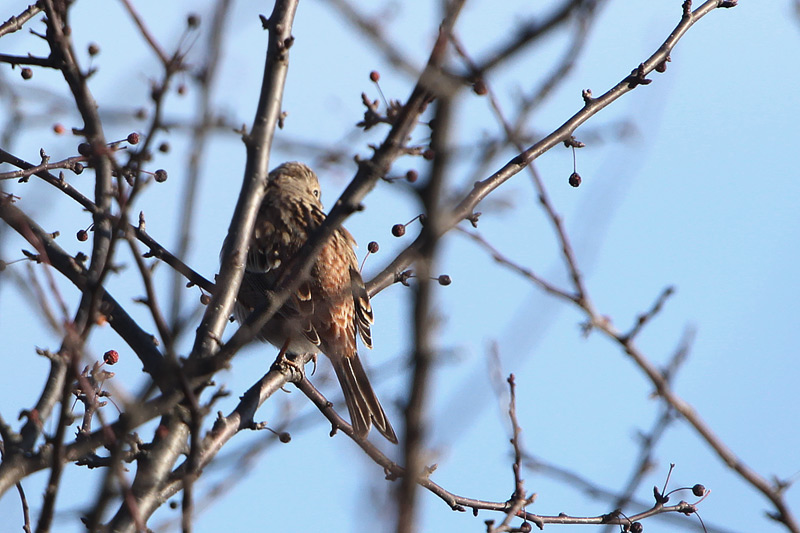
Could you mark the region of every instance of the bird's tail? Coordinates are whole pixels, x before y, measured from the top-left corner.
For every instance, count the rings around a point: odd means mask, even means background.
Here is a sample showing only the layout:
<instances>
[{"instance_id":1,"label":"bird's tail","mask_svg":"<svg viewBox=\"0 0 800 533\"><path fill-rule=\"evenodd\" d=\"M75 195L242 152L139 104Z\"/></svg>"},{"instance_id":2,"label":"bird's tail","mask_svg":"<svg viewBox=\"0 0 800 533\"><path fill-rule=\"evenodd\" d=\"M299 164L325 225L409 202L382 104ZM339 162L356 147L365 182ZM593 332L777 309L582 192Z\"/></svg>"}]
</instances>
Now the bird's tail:
<instances>
[{"instance_id":1,"label":"bird's tail","mask_svg":"<svg viewBox=\"0 0 800 533\"><path fill-rule=\"evenodd\" d=\"M357 353L350 357L342 357L333 364L345 398L354 432L360 438L366 438L372 423L374 422L376 429L388 440L393 443L398 443L397 437L379 401L372 388L367 375Z\"/></svg>"}]
</instances>

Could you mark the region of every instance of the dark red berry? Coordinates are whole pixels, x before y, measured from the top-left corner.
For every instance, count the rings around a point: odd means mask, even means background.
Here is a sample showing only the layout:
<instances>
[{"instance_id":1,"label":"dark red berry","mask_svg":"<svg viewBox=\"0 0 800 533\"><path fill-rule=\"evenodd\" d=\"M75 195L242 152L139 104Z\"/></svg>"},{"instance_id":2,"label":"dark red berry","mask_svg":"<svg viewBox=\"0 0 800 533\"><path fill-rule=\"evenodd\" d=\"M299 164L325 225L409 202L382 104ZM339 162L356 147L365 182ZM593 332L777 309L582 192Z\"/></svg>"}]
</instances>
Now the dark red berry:
<instances>
[{"instance_id":1,"label":"dark red berry","mask_svg":"<svg viewBox=\"0 0 800 533\"><path fill-rule=\"evenodd\" d=\"M132 145L135 145L139 143L140 139L140 137L138 133L134 132L130 133L127 137L127 142Z\"/></svg>"},{"instance_id":2,"label":"dark red berry","mask_svg":"<svg viewBox=\"0 0 800 533\"><path fill-rule=\"evenodd\" d=\"M76 236L79 241L84 242L88 240L88 234L87 230L83 229L82 229L78 231Z\"/></svg>"},{"instance_id":3,"label":"dark red berry","mask_svg":"<svg viewBox=\"0 0 800 533\"><path fill-rule=\"evenodd\" d=\"M26 80L31 79L33 75L32 69L26 67L21 69L21 77Z\"/></svg>"},{"instance_id":4,"label":"dark red berry","mask_svg":"<svg viewBox=\"0 0 800 533\"><path fill-rule=\"evenodd\" d=\"M64 134L66 132L66 128L61 124L60 123L56 123L53 127L53 131L58 135Z\"/></svg>"},{"instance_id":5,"label":"dark red berry","mask_svg":"<svg viewBox=\"0 0 800 533\"><path fill-rule=\"evenodd\" d=\"M392 235L396 237L400 237L404 235L406 229L404 225L402 224L396 224L391 228Z\"/></svg>"},{"instance_id":6,"label":"dark red berry","mask_svg":"<svg viewBox=\"0 0 800 533\"><path fill-rule=\"evenodd\" d=\"M475 81L473 85L473 91L478 95L484 95L488 93L488 88L484 80L480 79Z\"/></svg>"},{"instance_id":7,"label":"dark red berry","mask_svg":"<svg viewBox=\"0 0 800 533\"><path fill-rule=\"evenodd\" d=\"M170 149L170 146L168 142L163 142L159 144L158 150L163 153L168 153Z\"/></svg>"},{"instance_id":8,"label":"dark red berry","mask_svg":"<svg viewBox=\"0 0 800 533\"><path fill-rule=\"evenodd\" d=\"M190 28L196 28L200 23L200 17L196 14L190 14L187 18L187 26Z\"/></svg>"},{"instance_id":9,"label":"dark red berry","mask_svg":"<svg viewBox=\"0 0 800 533\"><path fill-rule=\"evenodd\" d=\"M92 151L91 147L92 146L87 143L80 143L78 147L78 150L79 154L87 157L90 156Z\"/></svg>"},{"instance_id":10,"label":"dark red berry","mask_svg":"<svg viewBox=\"0 0 800 533\"><path fill-rule=\"evenodd\" d=\"M200 301L202 305L207 305L210 303L211 297L207 294L203 293L200 298Z\"/></svg>"},{"instance_id":11,"label":"dark red berry","mask_svg":"<svg viewBox=\"0 0 800 533\"><path fill-rule=\"evenodd\" d=\"M700 497L704 496L706 492L706 488L701 484L695 484L692 488L692 492L695 496Z\"/></svg>"},{"instance_id":12,"label":"dark red berry","mask_svg":"<svg viewBox=\"0 0 800 533\"><path fill-rule=\"evenodd\" d=\"M279 438L280 442L285 443L289 443L291 440L291 435L287 432L282 432L279 434Z\"/></svg>"},{"instance_id":13,"label":"dark red berry","mask_svg":"<svg viewBox=\"0 0 800 533\"><path fill-rule=\"evenodd\" d=\"M440 275L437 279L440 285L445 286L449 286L452 282L451 277L448 275Z\"/></svg>"},{"instance_id":14,"label":"dark red berry","mask_svg":"<svg viewBox=\"0 0 800 533\"><path fill-rule=\"evenodd\" d=\"M374 70L372 71L371 71L369 76L371 81L374 82L378 82L380 78L380 74L376 71Z\"/></svg>"},{"instance_id":15,"label":"dark red berry","mask_svg":"<svg viewBox=\"0 0 800 533\"><path fill-rule=\"evenodd\" d=\"M423 158L427 160L433 160L435 153L432 149L426 149L422 154Z\"/></svg>"},{"instance_id":16,"label":"dark red berry","mask_svg":"<svg viewBox=\"0 0 800 533\"><path fill-rule=\"evenodd\" d=\"M108 350L103 356L104 362L109 365L115 365L119 360L119 353L115 350Z\"/></svg>"},{"instance_id":17,"label":"dark red berry","mask_svg":"<svg viewBox=\"0 0 800 533\"><path fill-rule=\"evenodd\" d=\"M582 179L580 175L576 172L574 172L570 175L569 179L569 183L572 187L576 187L580 186Z\"/></svg>"},{"instance_id":18,"label":"dark red berry","mask_svg":"<svg viewBox=\"0 0 800 533\"><path fill-rule=\"evenodd\" d=\"M90 56L94 56L100 53L100 46L95 43L91 43L88 47L88 52Z\"/></svg>"},{"instance_id":19,"label":"dark red berry","mask_svg":"<svg viewBox=\"0 0 800 533\"><path fill-rule=\"evenodd\" d=\"M379 250L379 244L375 241L371 241L368 245L368 251L373 254L378 252Z\"/></svg>"},{"instance_id":20,"label":"dark red berry","mask_svg":"<svg viewBox=\"0 0 800 533\"><path fill-rule=\"evenodd\" d=\"M158 169L154 174L154 178L156 182L162 183L166 181L167 179L167 172L162 169Z\"/></svg>"},{"instance_id":21,"label":"dark red berry","mask_svg":"<svg viewBox=\"0 0 800 533\"><path fill-rule=\"evenodd\" d=\"M417 171L412 169L412 170L407 171L406 175L406 179L409 183L413 183L417 181L418 177L418 173Z\"/></svg>"}]
</instances>

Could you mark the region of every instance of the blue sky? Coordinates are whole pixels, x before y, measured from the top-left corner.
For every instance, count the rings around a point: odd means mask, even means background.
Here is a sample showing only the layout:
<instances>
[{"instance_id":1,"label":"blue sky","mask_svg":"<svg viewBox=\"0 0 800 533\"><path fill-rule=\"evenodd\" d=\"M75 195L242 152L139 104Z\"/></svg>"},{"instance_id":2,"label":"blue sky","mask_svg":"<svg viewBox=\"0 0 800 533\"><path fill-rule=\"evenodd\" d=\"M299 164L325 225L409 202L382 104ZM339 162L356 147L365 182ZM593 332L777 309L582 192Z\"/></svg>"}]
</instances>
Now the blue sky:
<instances>
[{"instance_id":1,"label":"blue sky","mask_svg":"<svg viewBox=\"0 0 800 533\"><path fill-rule=\"evenodd\" d=\"M800 26L788 1L743 4L711 13L695 25L674 50L668 70L604 110L576 132L578 139L603 136L577 152L582 187L568 186L573 154L560 145L535 161L557 210L563 217L594 305L625 331L668 284L676 293L638 339L639 348L658 365L668 361L688 327L697 331L689 358L675 381L675 391L690 403L741 459L765 477L791 478L800 472L800 402L797 395L800 310L797 275L799 231L796 133L798 73L784 57L797 47ZM438 271L452 275L453 285L437 288L439 358L431 394L431 461L440 465L432 478L455 494L504 501L513 489L506 406L494 391L489 371L490 347L496 342L503 376L513 371L518 382L518 409L526 449L539 459L571 471L612 492L623 487L637 451L636 433L648 430L662 408L642 374L619 349L595 332L584 340L579 331L584 316L497 265L470 241L453 231L443 242ZM384 528L389 507L382 471L342 435L328 439L328 425L297 390L291 389L261 409L259 417L277 425L287 413L299 412L310 425L287 427L294 437L289 445L271 444L235 477L241 478L198 516L196 531L325 528L336 532ZM347 161L385 133L355 135L352 128L361 116L360 92L378 97L367 76L376 68L388 98L406 99L414 81L395 71L325 4L317 1L299 5L284 107L290 113L278 140L311 140L326 146L346 146ZM573 73L529 120L529 132L547 134L580 108L582 88L601 94L657 49L680 18L680 2L608 1L592 27L589 42ZM763 515L768 503L731 473L684 422L676 420L654 451L654 467L636 496L649 503L653 484L662 485L670 462L676 464L671 487L704 484L713 491L699 508L705 522L729 531L782 531ZM116 3L81 0L73 16L76 43L100 43L92 85L103 112L145 104L154 60ZM566 279L558 248L526 173L520 173L492 195L514 209L484 209L478 231L509 258L564 286ZM215 134L203 166L196 245L187 261L210 279L241 181L245 151L236 134ZM15 288L0 291L0 334L9 341L5 356L21 364L0 377L0 404L5 420L12 420L40 388L47 363L34 354L34 346L56 349L60 338L42 328ZM229 26L232 30L215 100L234 124L251 122L260 83L265 40L255 15L269 12L272 5L238 2ZM395 285L375 298L375 350L365 354L379 394L397 428L407 377L402 361L410 348L410 291ZM361 244L360 258L370 240L380 241L381 251L366 264L365 278L380 270L415 234L395 240L389 228L419 213L398 184L380 184L347 226ZM172 247L176 203L185 174L186 135L176 128L169 137L172 153L157 156L152 168L167 168L170 180L153 186L140 201L152 236ZM18 205L61 233L61 245L74 252L89 249L71 237L90 217L43 183L8 186L21 199ZM23 87L15 70L5 77L25 89L28 108L49 113L40 127L25 128L11 152L33 161L42 146L55 158L73 154L75 141L51 134L49 122L76 125L75 115L36 106L35 91L58 78L39 72ZM506 2L504 7L469 1L456 28L463 42L478 57L520 17L537 13L527 2ZM568 41L564 35L553 38L488 79L508 114L516 93L529 90L556 63ZM612 507L542 473L525 470L526 488L539 496L530 511L541 514L599 515ZM394 18L387 32L421 66L437 28L437 8L415 1L386 7ZM226 412L275 357L273 348L255 344L244 351L221 379L233 394L214 408ZM483 519L503 517L488 512L456 514L432 494L420 492L421 530L484 530ZM467 92L458 100L458 145L500 132L485 99ZM115 377L118 399L135 392L143 381L138 363L107 327L93 333L90 346L97 355L114 346L124 357ZM169 48L193 2L136 2L157 37ZM330 207L356 168L349 163L320 170L324 203ZM123 303L142 293L139 284L120 277L110 281L110 291ZM266 433L237 435L220 456L238 456ZM467 157L450 175L452 192L463 190L473 178ZM90 503L95 489L62 494L66 514ZM0 52L25 53L32 38L19 34L0 40ZM171 117L191 116L192 94L170 99ZM117 139L145 126L132 120L110 126L106 136ZM0 499L0 516L19 516L17 495L10 493ZM37 508L43 475L24 481L29 500ZM672 523L650 518L644 525L649 533L681 530ZM313 380L336 398L324 360ZM13 259L22 245L16 237L5 236L3 259ZM199 490L231 472L210 467ZM89 475L75 467L67 469L67 482L86 483ZM620 140L613 139L614 125L625 121L634 133ZM425 169L421 159L403 158L394 169ZM165 507L153 517L151 528L179 514ZM67 283L58 283L69 303L76 306L77 294ZM794 487L785 496L795 511L800 510L800 496ZM496 170L515 154L504 151L490 168ZM168 285L167 267L157 267L159 286ZM73 182L88 193L91 179L85 174ZM273 163L300 156L275 150ZM550 526L547 530L578 531L580 526ZM420 126L414 140L423 143L428 131ZM137 315L151 331L144 308Z\"/></svg>"}]
</instances>

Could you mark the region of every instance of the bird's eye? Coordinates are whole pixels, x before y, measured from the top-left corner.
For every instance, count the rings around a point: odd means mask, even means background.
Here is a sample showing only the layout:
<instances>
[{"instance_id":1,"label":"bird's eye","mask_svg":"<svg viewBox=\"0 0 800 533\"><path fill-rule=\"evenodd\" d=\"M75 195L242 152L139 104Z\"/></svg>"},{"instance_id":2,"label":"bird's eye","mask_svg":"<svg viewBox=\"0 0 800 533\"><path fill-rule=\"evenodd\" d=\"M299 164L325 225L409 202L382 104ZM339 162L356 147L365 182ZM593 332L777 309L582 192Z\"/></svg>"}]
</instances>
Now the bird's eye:
<instances>
[{"instance_id":1,"label":"bird's eye","mask_svg":"<svg viewBox=\"0 0 800 533\"><path fill-rule=\"evenodd\" d=\"M319 189L314 189L313 188L312 193L315 198L319 198L320 194L320 193Z\"/></svg>"}]
</instances>

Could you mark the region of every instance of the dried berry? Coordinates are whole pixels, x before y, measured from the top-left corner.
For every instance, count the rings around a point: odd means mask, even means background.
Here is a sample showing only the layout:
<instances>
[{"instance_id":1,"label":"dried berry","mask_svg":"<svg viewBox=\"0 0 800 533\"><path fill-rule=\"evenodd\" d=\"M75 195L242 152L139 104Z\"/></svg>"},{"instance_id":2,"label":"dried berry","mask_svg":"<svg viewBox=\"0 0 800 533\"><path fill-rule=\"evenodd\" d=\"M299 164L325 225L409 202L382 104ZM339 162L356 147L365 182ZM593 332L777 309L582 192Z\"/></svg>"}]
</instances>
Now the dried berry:
<instances>
[{"instance_id":1,"label":"dried berry","mask_svg":"<svg viewBox=\"0 0 800 533\"><path fill-rule=\"evenodd\" d=\"M90 56L94 56L100 53L100 46L95 43L90 43L88 47L88 52Z\"/></svg>"},{"instance_id":2,"label":"dried berry","mask_svg":"<svg viewBox=\"0 0 800 533\"><path fill-rule=\"evenodd\" d=\"M440 275L437 279L440 285L445 286L449 286L452 282L451 277L448 275Z\"/></svg>"},{"instance_id":3,"label":"dried berry","mask_svg":"<svg viewBox=\"0 0 800 533\"><path fill-rule=\"evenodd\" d=\"M692 492L695 496L700 497L704 496L706 492L706 488L701 484L695 484L692 488Z\"/></svg>"},{"instance_id":4,"label":"dried berry","mask_svg":"<svg viewBox=\"0 0 800 533\"><path fill-rule=\"evenodd\" d=\"M376 71L374 70L372 71L371 71L369 76L371 81L374 82L378 82L380 78L380 74Z\"/></svg>"},{"instance_id":5,"label":"dried berry","mask_svg":"<svg viewBox=\"0 0 800 533\"><path fill-rule=\"evenodd\" d=\"M367 250L371 253L377 253L379 249L379 244L375 241L371 241L368 245Z\"/></svg>"},{"instance_id":6,"label":"dried berry","mask_svg":"<svg viewBox=\"0 0 800 533\"><path fill-rule=\"evenodd\" d=\"M26 67L21 69L21 77L26 80L31 79L33 75L32 69Z\"/></svg>"},{"instance_id":7,"label":"dried berry","mask_svg":"<svg viewBox=\"0 0 800 533\"><path fill-rule=\"evenodd\" d=\"M138 133L134 132L130 133L127 137L127 142L132 145L135 145L139 143L140 139L140 137Z\"/></svg>"},{"instance_id":8,"label":"dried berry","mask_svg":"<svg viewBox=\"0 0 800 533\"><path fill-rule=\"evenodd\" d=\"M109 365L115 365L119 360L119 353L115 350L108 350L103 356L104 362Z\"/></svg>"},{"instance_id":9,"label":"dried berry","mask_svg":"<svg viewBox=\"0 0 800 533\"><path fill-rule=\"evenodd\" d=\"M406 179L409 183L413 183L417 181L418 177L418 173L417 171L412 169L412 170L407 171L406 175Z\"/></svg>"},{"instance_id":10,"label":"dried berry","mask_svg":"<svg viewBox=\"0 0 800 533\"><path fill-rule=\"evenodd\" d=\"M83 229L82 229L78 231L76 236L79 241L84 242L88 240L88 234L87 230Z\"/></svg>"},{"instance_id":11,"label":"dried berry","mask_svg":"<svg viewBox=\"0 0 800 533\"><path fill-rule=\"evenodd\" d=\"M166 181L167 179L167 172L163 169L158 169L154 174L154 178L156 182L162 183Z\"/></svg>"},{"instance_id":12,"label":"dried berry","mask_svg":"<svg viewBox=\"0 0 800 533\"><path fill-rule=\"evenodd\" d=\"M405 233L405 226L402 224L396 224L391 228L392 235L396 237L400 237L404 235Z\"/></svg>"},{"instance_id":13,"label":"dried berry","mask_svg":"<svg viewBox=\"0 0 800 533\"><path fill-rule=\"evenodd\" d=\"M569 179L569 183L572 187L576 187L580 186L582 179L580 175L576 172L574 172L570 175Z\"/></svg>"}]
</instances>

